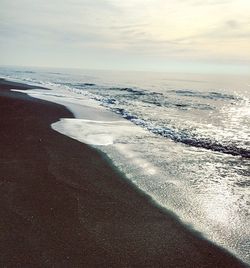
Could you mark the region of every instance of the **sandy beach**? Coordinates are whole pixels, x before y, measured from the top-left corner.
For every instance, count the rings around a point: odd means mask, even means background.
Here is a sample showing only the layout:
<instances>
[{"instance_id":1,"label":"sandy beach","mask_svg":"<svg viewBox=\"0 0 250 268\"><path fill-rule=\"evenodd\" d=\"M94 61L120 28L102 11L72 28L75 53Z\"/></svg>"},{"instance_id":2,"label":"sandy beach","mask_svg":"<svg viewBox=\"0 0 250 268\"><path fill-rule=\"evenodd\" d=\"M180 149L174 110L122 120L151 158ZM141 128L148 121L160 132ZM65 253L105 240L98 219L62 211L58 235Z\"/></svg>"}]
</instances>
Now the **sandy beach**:
<instances>
[{"instance_id":1,"label":"sandy beach","mask_svg":"<svg viewBox=\"0 0 250 268\"><path fill-rule=\"evenodd\" d=\"M99 152L84 144L69 138L53 130L50 125L62 118L72 118L73 114L63 106L49 102L32 98L25 94L11 91L11 89L30 89L35 87L27 85L0 80L0 156L1 160L0 195L0 231L0 267L7 267L190 267L246 267L241 261L223 249L211 243L198 234L190 230L168 211L155 205L149 197L134 186L107 162Z\"/></svg>"}]
</instances>

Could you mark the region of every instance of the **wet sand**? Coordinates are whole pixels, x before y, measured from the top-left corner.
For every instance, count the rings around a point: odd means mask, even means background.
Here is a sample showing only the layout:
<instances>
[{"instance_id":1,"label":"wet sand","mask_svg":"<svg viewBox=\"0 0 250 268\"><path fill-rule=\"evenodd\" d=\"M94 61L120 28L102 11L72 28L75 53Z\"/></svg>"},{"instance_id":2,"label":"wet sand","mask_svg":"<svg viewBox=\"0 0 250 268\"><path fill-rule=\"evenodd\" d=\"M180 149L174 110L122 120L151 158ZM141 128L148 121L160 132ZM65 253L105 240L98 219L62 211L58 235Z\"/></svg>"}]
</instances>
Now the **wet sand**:
<instances>
[{"instance_id":1,"label":"wet sand","mask_svg":"<svg viewBox=\"0 0 250 268\"><path fill-rule=\"evenodd\" d=\"M64 106L32 98L25 94L16 92L11 92L10 89L27 89L31 86L7 82L0 79L0 208L0 267L7 267L190 267L244 267L243 263L227 252L202 238L199 234L192 232L179 222L177 218L167 211L156 206L149 197L136 188L130 183L104 159L102 155L88 146L52 130L50 125L61 118L74 116Z\"/></svg>"}]
</instances>

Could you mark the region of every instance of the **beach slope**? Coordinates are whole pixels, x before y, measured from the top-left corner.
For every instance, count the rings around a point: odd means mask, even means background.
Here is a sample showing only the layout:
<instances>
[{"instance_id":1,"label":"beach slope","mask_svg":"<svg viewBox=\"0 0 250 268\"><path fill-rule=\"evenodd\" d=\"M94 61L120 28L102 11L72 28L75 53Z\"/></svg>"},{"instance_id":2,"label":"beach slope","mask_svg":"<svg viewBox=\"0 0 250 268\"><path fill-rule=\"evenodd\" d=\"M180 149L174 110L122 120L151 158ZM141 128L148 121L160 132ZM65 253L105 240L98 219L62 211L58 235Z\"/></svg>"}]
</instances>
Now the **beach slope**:
<instances>
[{"instance_id":1,"label":"beach slope","mask_svg":"<svg viewBox=\"0 0 250 268\"><path fill-rule=\"evenodd\" d=\"M207 241L189 230L173 215L155 205L150 198L137 189L110 166L97 151L84 144L60 134L51 129L51 124L62 118L74 117L66 108L60 105L32 98L25 94L11 91L11 89L23 89L34 88L27 85L12 83L1 79L0 84L0 220L0 267L7 267L190 267L245 267L242 263L229 253Z\"/></svg>"}]
</instances>

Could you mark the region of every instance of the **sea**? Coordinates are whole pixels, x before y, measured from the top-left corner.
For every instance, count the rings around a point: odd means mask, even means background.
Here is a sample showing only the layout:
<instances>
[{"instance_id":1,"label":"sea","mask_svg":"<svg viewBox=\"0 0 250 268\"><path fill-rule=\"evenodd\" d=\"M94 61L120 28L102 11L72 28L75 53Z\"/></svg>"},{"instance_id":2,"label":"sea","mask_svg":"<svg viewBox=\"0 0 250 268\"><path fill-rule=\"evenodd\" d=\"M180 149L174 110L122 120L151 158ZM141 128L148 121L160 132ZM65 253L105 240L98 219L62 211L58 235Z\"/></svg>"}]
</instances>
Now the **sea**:
<instances>
[{"instance_id":1,"label":"sea","mask_svg":"<svg viewBox=\"0 0 250 268\"><path fill-rule=\"evenodd\" d=\"M74 100L74 105L85 107L88 118L80 117L76 119L63 119L50 127L57 131L91 145L106 154L110 161L134 184L148 195L158 205L173 213L189 228L199 233L203 237L226 249L250 265L250 76L242 75L149 72L127 71L112 71L23 67L11 67L1 66L0 77L52 89L46 92L46 99L53 101L67 99ZM31 96L40 98L42 94L41 90ZM93 114L99 115L93 118Z\"/></svg>"}]
</instances>

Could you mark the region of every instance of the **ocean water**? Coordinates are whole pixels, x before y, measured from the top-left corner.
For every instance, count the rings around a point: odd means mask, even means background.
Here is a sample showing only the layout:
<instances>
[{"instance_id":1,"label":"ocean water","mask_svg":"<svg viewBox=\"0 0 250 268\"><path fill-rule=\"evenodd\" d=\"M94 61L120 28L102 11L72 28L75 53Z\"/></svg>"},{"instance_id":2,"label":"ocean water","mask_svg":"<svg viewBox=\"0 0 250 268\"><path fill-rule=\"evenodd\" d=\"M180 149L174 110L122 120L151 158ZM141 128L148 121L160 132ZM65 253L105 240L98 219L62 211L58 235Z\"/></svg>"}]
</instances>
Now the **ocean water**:
<instances>
[{"instance_id":1,"label":"ocean water","mask_svg":"<svg viewBox=\"0 0 250 268\"><path fill-rule=\"evenodd\" d=\"M72 108L78 119L62 119L54 124L52 128L71 137L87 143L103 151L122 172L137 186L151 196L154 201L175 213L183 222L201 233L204 237L229 250L250 265L250 77L235 75L219 75L131 72L99 71L60 69L0 67L0 77L41 86L52 88L43 98L67 105ZM41 90L34 96L42 98Z\"/></svg>"}]
</instances>

